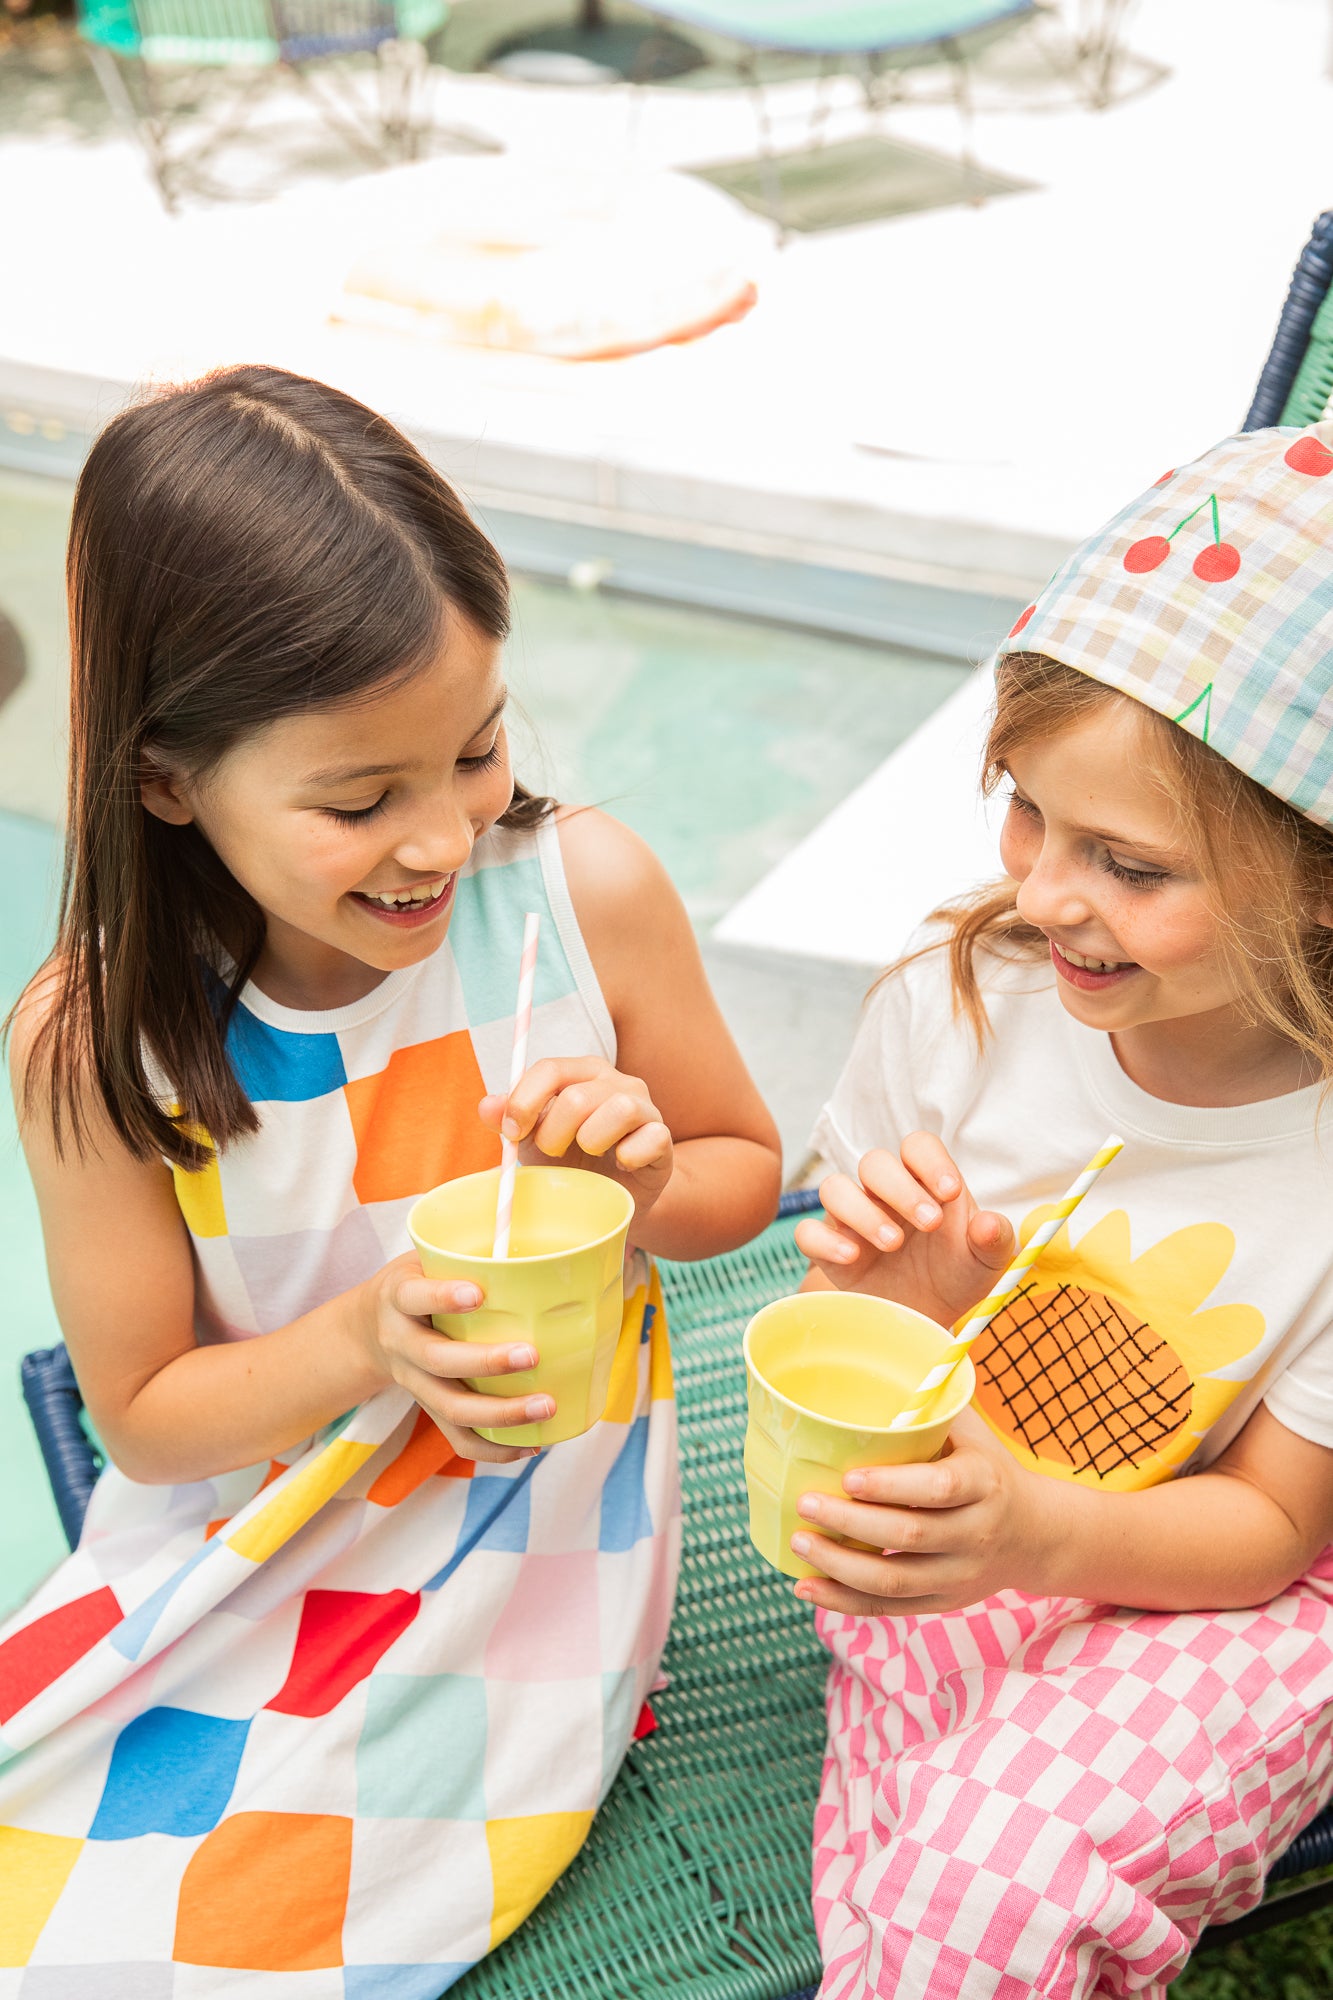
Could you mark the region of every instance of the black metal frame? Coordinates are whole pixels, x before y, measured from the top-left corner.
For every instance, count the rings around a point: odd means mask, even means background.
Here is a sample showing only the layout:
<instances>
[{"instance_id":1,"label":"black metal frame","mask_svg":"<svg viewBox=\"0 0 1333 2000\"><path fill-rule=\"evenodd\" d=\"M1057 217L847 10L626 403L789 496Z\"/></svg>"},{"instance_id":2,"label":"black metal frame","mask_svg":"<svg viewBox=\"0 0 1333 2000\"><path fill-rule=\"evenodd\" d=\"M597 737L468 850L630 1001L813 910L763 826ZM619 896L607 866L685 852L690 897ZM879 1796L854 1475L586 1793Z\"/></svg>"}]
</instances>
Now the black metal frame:
<instances>
[{"instance_id":1,"label":"black metal frame","mask_svg":"<svg viewBox=\"0 0 1333 2000\"><path fill-rule=\"evenodd\" d=\"M370 166L416 158L425 128L423 86L427 64L423 47L398 38L394 0L265 0L270 34L279 51L276 63L257 68L224 64L159 63L142 55L142 44L155 33L144 13L152 0L130 0L141 48L133 55L119 54L91 39L85 44L109 104L142 145L164 205L171 211L186 188L219 200L229 193L203 173L209 159L243 129L254 102L276 74L294 78L337 136ZM224 89L229 99L227 114L188 151L175 151L168 141L186 102L181 85L197 103L204 79L218 95ZM371 111L340 83L335 65L362 54L375 57L375 108Z\"/></svg>"}]
</instances>

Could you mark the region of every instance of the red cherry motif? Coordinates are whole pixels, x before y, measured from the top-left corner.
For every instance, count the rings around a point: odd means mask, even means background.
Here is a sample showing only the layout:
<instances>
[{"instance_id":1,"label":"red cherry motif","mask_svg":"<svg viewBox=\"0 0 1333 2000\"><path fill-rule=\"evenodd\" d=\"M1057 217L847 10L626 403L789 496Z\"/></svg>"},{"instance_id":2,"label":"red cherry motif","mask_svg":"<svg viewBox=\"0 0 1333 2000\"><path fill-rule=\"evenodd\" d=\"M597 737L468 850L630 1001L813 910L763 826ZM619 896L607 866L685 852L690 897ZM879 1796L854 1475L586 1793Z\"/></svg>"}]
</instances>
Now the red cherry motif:
<instances>
[{"instance_id":1,"label":"red cherry motif","mask_svg":"<svg viewBox=\"0 0 1333 2000\"><path fill-rule=\"evenodd\" d=\"M1293 470L1314 478L1327 477L1333 470L1333 452L1317 437L1306 435L1293 442L1284 455L1285 464Z\"/></svg>"},{"instance_id":2,"label":"red cherry motif","mask_svg":"<svg viewBox=\"0 0 1333 2000\"><path fill-rule=\"evenodd\" d=\"M1129 573L1138 574L1150 572L1161 566L1170 553L1170 542L1165 536L1155 535L1138 540L1131 545L1123 557L1123 566Z\"/></svg>"},{"instance_id":3,"label":"red cherry motif","mask_svg":"<svg viewBox=\"0 0 1333 2000\"><path fill-rule=\"evenodd\" d=\"M1020 615L1008 634L1008 638L1014 638L1025 628L1033 616L1036 608L1035 601L1027 607Z\"/></svg>"},{"instance_id":4,"label":"red cherry motif","mask_svg":"<svg viewBox=\"0 0 1333 2000\"><path fill-rule=\"evenodd\" d=\"M1235 546L1225 542L1207 545L1198 553L1192 566L1194 574L1205 583L1225 582L1235 576L1240 566L1240 553Z\"/></svg>"}]
</instances>

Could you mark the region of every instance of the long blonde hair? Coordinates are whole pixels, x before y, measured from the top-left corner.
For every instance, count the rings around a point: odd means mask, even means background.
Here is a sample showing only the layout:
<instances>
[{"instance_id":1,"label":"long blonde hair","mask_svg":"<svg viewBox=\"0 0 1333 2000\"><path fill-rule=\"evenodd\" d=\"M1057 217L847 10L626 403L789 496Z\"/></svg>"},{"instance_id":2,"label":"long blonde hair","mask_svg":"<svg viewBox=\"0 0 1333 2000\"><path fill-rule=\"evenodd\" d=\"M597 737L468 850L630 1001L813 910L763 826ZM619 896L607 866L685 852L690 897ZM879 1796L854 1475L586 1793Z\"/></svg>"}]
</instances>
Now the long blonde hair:
<instances>
[{"instance_id":1,"label":"long blonde hair","mask_svg":"<svg viewBox=\"0 0 1333 2000\"><path fill-rule=\"evenodd\" d=\"M1333 896L1333 833L1296 812L1182 728L1137 703L1143 720L1143 746L1148 768L1176 807L1185 837L1198 856L1206 894L1221 925L1224 950L1245 1014L1294 1042L1325 1081L1333 1078L1333 931L1316 922L1313 912ZM1127 697L1040 653L1005 655L998 668L996 708L985 748L982 787L987 796L996 790L1021 745L1053 734ZM982 952L1034 963L1048 955L1048 938L1018 916L1015 882L1006 877L937 909L932 920L944 925L955 1010L966 1017L981 1047L990 1032L977 964Z\"/></svg>"}]
</instances>

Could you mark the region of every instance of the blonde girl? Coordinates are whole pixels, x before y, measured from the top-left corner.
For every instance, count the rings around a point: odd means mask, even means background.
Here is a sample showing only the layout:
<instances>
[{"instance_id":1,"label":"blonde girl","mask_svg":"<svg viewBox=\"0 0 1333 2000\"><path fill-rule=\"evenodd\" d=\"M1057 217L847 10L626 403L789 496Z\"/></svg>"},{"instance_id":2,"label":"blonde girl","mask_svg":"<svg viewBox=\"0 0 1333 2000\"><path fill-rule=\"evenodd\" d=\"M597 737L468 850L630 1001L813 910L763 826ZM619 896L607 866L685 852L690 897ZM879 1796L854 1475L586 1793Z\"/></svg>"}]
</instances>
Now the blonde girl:
<instances>
[{"instance_id":1,"label":"blonde girl","mask_svg":"<svg viewBox=\"0 0 1333 2000\"><path fill-rule=\"evenodd\" d=\"M78 1549L0 1637L0 1868L7 1894L3 1990L175 2000L227 1994L433 2000L517 1925L576 1851L625 1750L666 1635L679 1544L670 1363L650 1253L695 1257L748 1238L774 1210L779 1172L775 1133L709 995L688 920L660 865L623 826L524 792L508 762L502 653L509 599L502 562L445 482L388 422L334 389L276 370L246 366L156 397L113 420L92 448L76 493L69 556L73 670L68 858L58 948L21 1003L12 1040L15 1082L60 1321L108 1463ZM425 1280L403 1228L414 1195L499 1160L501 1128L534 1160L563 1159L615 1177L634 1198L625 1318L605 1419L580 1438L536 1454L477 1436L551 1415L550 1399L509 1390L533 1349L446 1341L428 1315L479 1306L477 1287ZM543 918L529 1070L506 1096L520 938L527 910Z\"/></svg>"},{"instance_id":2,"label":"blonde girl","mask_svg":"<svg viewBox=\"0 0 1333 2000\"><path fill-rule=\"evenodd\" d=\"M1266 1867L1333 1792L1333 851L1333 428L1233 437L1139 498L1072 558L1002 647L985 782L1008 788L1002 881L940 913L918 949L878 985L819 1129L827 1220L802 1225L812 1280L896 1298L951 1324L980 1296L1110 1130L1126 1145L976 1349L978 1395L939 1463L848 1474L845 1499L806 1498L797 1546L827 1578L801 1584L831 1654L828 1755L816 1828L815 1901L825 1963L822 1999L1019 2000L1019 1996L1162 1995L1206 1923L1239 1914L1260 1897Z\"/></svg>"}]
</instances>

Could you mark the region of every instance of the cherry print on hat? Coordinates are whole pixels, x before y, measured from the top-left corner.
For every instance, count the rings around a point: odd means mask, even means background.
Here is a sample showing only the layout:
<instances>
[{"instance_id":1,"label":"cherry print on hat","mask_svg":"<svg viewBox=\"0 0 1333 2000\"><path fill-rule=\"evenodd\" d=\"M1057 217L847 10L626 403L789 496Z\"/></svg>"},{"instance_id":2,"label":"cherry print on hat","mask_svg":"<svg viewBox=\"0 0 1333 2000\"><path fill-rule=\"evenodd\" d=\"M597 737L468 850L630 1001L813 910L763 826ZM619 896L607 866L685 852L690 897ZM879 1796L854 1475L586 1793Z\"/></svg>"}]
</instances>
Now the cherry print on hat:
<instances>
[{"instance_id":1,"label":"cherry print on hat","mask_svg":"<svg viewBox=\"0 0 1333 2000\"><path fill-rule=\"evenodd\" d=\"M1289 427L1234 435L1159 479L1074 552L998 649L1045 654L1139 701L1197 737L1275 795L1324 826L1333 822L1333 419L1297 431Z\"/></svg>"},{"instance_id":2,"label":"cherry print on hat","mask_svg":"<svg viewBox=\"0 0 1333 2000\"><path fill-rule=\"evenodd\" d=\"M1221 539L1219 510L1216 494L1210 493L1165 536L1159 534L1141 538L1130 545L1123 558L1123 567L1132 574L1145 574L1157 568L1168 558L1174 537L1208 506L1211 510L1213 541L1197 554L1192 565L1194 574L1204 582L1212 583L1226 581L1235 576L1240 566L1240 552L1234 545Z\"/></svg>"},{"instance_id":3,"label":"cherry print on hat","mask_svg":"<svg viewBox=\"0 0 1333 2000\"><path fill-rule=\"evenodd\" d=\"M1333 451L1318 438L1306 434L1290 447L1284 455L1286 464L1296 471L1314 478L1326 477L1333 469Z\"/></svg>"}]
</instances>

